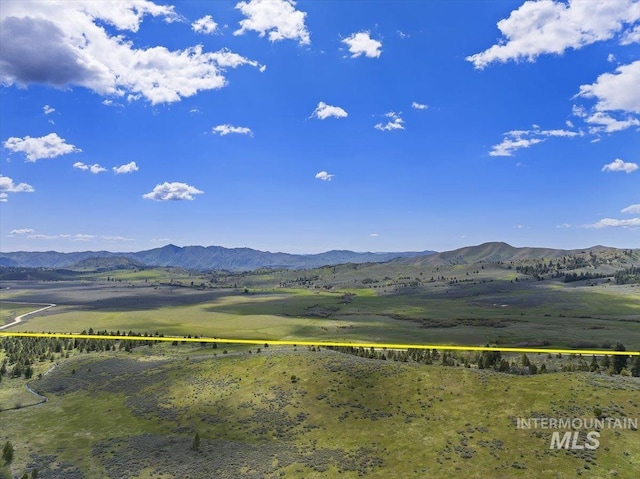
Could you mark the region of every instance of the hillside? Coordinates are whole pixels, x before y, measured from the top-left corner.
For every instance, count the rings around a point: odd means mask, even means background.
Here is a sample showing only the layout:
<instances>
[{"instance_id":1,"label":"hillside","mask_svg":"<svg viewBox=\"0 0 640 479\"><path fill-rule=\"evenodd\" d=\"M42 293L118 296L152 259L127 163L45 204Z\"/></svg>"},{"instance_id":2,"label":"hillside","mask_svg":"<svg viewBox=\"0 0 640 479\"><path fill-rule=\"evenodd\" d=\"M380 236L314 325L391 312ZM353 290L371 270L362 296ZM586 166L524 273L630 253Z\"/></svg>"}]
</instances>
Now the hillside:
<instances>
[{"instance_id":1,"label":"hillside","mask_svg":"<svg viewBox=\"0 0 640 479\"><path fill-rule=\"evenodd\" d=\"M420 256L409 258L402 258L394 261L400 264L415 265L461 265L477 263L490 263L542 259L554 259L572 255L584 255L600 253L622 254L625 250L600 246L596 246L584 249L566 250L561 249L526 247L518 248L503 242L489 242L476 246L470 246L426 256Z\"/></svg>"}]
</instances>

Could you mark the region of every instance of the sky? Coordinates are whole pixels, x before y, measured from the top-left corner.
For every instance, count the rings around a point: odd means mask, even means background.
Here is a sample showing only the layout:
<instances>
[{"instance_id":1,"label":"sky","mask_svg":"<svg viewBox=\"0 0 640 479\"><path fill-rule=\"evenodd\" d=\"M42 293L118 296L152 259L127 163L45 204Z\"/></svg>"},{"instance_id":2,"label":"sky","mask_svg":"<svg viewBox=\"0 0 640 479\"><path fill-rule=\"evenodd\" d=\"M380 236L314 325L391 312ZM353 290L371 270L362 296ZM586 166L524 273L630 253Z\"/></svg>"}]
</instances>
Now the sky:
<instances>
[{"instance_id":1,"label":"sky","mask_svg":"<svg viewBox=\"0 0 640 479\"><path fill-rule=\"evenodd\" d=\"M443 251L490 241L504 241L513 245L572 249L601 245L625 248L640 248L640 2L631 0L575 1L299 1L279 0L213 1L4 1L0 3L0 251L140 251L169 244L238 247L295 253L314 253L335 249L362 251Z\"/></svg>"}]
</instances>

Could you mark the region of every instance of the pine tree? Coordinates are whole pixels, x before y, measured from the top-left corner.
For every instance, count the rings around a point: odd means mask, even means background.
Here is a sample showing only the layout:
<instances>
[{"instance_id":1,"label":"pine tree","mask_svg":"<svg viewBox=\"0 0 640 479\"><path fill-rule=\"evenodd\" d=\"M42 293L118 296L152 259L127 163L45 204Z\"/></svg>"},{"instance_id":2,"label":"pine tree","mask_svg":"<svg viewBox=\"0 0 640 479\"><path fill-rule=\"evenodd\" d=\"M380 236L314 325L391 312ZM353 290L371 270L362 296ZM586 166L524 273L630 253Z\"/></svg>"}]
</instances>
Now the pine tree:
<instances>
[{"instance_id":1,"label":"pine tree","mask_svg":"<svg viewBox=\"0 0 640 479\"><path fill-rule=\"evenodd\" d=\"M195 451L199 451L200 447L200 437L198 432L197 431L194 437L191 449Z\"/></svg>"},{"instance_id":2,"label":"pine tree","mask_svg":"<svg viewBox=\"0 0 640 479\"><path fill-rule=\"evenodd\" d=\"M7 465L11 463L13 461L14 455L14 450L13 446L10 441L7 441L4 446L3 449L2 453L2 457L4 461Z\"/></svg>"}]
</instances>

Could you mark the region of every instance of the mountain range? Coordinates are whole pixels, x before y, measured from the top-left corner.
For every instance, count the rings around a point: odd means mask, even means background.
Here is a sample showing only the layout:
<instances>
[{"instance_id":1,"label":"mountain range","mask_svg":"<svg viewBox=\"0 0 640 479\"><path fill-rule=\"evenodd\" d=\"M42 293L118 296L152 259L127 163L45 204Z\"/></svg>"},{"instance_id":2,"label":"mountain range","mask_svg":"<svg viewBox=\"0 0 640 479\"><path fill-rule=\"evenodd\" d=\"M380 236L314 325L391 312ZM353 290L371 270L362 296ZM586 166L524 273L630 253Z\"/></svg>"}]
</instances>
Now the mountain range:
<instances>
[{"instance_id":1,"label":"mountain range","mask_svg":"<svg viewBox=\"0 0 640 479\"><path fill-rule=\"evenodd\" d=\"M16 252L0 253L0 266L9 267L50 268L108 268L127 267L125 259L129 261L128 267L152 267L156 266L167 267L179 267L197 270L207 270L212 269L234 271L247 271L263 268L305 269L337 264L352 263L384 262L397 258L408 258L433 254L435 251L374 253L368 252L361 253L345 250L334 250L317 254L297 254L265 252L249 248L227 248L219 246L191 246L181 247L170 244L162 247L143 251L126 253L102 251L91 251L64 253L54 251L40 252Z\"/></svg>"}]
</instances>

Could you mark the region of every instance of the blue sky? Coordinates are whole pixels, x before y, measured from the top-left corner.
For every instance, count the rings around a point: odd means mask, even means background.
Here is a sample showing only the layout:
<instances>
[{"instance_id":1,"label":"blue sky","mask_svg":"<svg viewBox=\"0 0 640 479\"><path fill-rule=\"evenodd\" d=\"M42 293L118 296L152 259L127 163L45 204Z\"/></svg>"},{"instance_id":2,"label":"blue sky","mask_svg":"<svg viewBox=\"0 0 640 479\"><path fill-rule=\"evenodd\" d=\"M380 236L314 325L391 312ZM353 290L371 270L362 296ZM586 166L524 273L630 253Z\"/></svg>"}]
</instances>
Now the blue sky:
<instances>
[{"instance_id":1,"label":"blue sky","mask_svg":"<svg viewBox=\"0 0 640 479\"><path fill-rule=\"evenodd\" d=\"M598 244L640 248L640 2L635 1L351 2L264 1L230 2L126 0L106 3L95 1L2 2L0 13L0 250L87 250L138 251L168 244L243 247L302 254L343 248L359 251L446 250L487 241L505 241L513 245L579 248Z\"/></svg>"}]
</instances>

